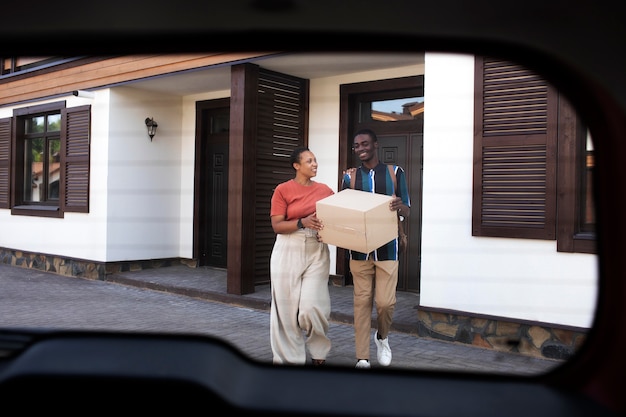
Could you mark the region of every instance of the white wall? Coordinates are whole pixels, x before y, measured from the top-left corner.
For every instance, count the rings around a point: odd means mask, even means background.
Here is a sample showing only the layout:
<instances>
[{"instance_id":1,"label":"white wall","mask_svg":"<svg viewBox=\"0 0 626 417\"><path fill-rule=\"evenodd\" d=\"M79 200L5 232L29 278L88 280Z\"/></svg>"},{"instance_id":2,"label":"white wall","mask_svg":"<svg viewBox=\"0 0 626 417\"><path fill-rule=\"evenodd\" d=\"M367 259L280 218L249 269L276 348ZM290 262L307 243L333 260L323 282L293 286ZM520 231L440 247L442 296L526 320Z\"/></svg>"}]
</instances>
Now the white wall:
<instances>
[{"instance_id":1,"label":"white wall","mask_svg":"<svg viewBox=\"0 0 626 417\"><path fill-rule=\"evenodd\" d=\"M40 102L26 104L30 106L65 100L67 108L84 105L92 105L90 199L90 213L65 213L64 219L11 215L11 210L0 210L0 246L15 249L38 253L50 254L88 260L106 261L106 199L106 182L108 166L106 165L108 126L108 90L97 91L93 99L80 98L70 95ZM0 118L11 117L14 109L22 106L0 108Z\"/></svg>"},{"instance_id":2,"label":"white wall","mask_svg":"<svg viewBox=\"0 0 626 417\"><path fill-rule=\"evenodd\" d=\"M425 64L425 108L421 286L420 305L505 317L584 327L591 327L597 292L597 259L595 255L563 253L556 252L556 241L472 237L472 179L474 92L474 60L472 56L441 54L427 54Z\"/></svg>"},{"instance_id":3,"label":"white wall","mask_svg":"<svg viewBox=\"0 0 626 417\"><path fill-rule=\"evenodd\" d=\"M91 144L90 213L65 213L65 219L57 219L28 216L12 216L9 210L0 210L0 246L21 250L102 262L177 257L192 258L193 242L193 227L195 135L195 102L201 100L229 97L229 90L180 98L127 87L96 90L94 100L70 96L39 102L35 104L66 100L68 107L90 104L92 108ZM153 117L159 124L155 137L150 141L144 121L146 117ZM0 118L13 116L13 107L0 108Z\"/></svg>"},{"instance_id":4,"label":"white wall","mask_svg":"<svg viewBox=\"0 0 626 417\"><path fill-rule=\"evenodd\" d=\"M109 163L107 214L107 261L114 261L178 257L180 253L181 195L181 149L182 101L180 97L148 92L128 87L118 87L111 90L108 165ZM146 117L153 117L159 125L156 134L151 142L145 124Z\"/></svg>"}]
</instances>

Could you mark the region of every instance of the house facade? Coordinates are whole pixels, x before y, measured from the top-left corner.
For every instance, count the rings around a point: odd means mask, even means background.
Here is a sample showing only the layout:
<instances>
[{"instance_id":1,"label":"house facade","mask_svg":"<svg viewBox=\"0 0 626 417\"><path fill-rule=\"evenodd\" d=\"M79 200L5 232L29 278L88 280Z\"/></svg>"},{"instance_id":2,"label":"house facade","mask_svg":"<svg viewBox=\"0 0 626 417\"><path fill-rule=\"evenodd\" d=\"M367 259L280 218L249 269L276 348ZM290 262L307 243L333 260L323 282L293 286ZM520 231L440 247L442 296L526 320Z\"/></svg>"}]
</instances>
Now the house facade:
<instances>
[{"instance_id":1,"label":"house facade","mask_svg":"<svg viewBox=\"0 0 626 417\"><path fill-rule=\"evenodd\" d=\"M294 176L287 157L294 146L308 145L320 162L317 178L338 192L342 170L357 163L351 152L351 133L364 126L378 131L382 161L399 164L407 171L412 204L408 255L402 261L398 290L419 293L420 335L549 357L569 356L581 343L592 324L598 287L592 209L588 202L593 154L583 126L568 101L544 81L516 65L469 55L445 54L325 54L241 53L231 54L95 57L42 61L3 60L0 81L0 259L6 263L99 280L119 270L165 266L174 263L227 269L229 293L253 293L255 285L269 282L269 255L275 238L269 221L269 197L278 183ZM334 283L351 284L343 249L332 247L329 276ZM148 136L145 121L150 117L159 124L153 139Z\"/></svg>"}]
</instances>

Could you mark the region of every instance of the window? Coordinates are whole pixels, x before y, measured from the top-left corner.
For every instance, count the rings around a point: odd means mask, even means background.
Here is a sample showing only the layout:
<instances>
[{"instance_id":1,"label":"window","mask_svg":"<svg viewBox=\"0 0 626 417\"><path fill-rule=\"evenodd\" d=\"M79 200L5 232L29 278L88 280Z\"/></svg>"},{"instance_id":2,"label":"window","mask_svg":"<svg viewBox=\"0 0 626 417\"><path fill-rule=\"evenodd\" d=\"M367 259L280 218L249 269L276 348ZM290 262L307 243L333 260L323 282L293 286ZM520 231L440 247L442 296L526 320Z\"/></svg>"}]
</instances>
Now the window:
<instances>
[{"instance_id":1,"label":"window","mask_svg":"<svg viewBox=\"0 0 626 417\"><path fill-rule=\"evenodd\" d=\"M596 253L595 216L593 197L592 179L595 163L594 152L590 134L586 127L580 123L567 123L568 119L575 118L575 111L566 100L562 98L560 108L560 120L570 128L563 130L559 137L559 152L561 156L558 168L559 189L571 191L559 193L558 207L557 250L563 252Z\"/></svg>"},{"instance_id":2,"label":"window","mask_svg":"<svg viewBox=\"0 0 626 417\"><path fill-rule=\"evenodd\" d=\"M40 69L52 65L56 65L66 60L66 58L58 57L0 57L0 76L3 75L18 73L31 70Z\"/></svg>"},{"instance_id":3,"label":"window","mask_svg":"<svg viewBox=\"0 0 626 417\"><path fill-rule=\"evenodd\" d=\"M59 193L60 151L60 112L55 112L48 114L42 114L22 119L24 123L24 145L23 184L20 184L23 190L22 200L24 204L58 205Z\"/></svg>"},{"instance_id":4,"label":"window","mask_svg":"<svg viewBox=\"0 0 626 417\"><path fill-rule=\"evenodd\" d=\"M0 120L0 208L10 208L13 215L25 215L51 217L63 217L64 212L89 212L89 171L90 105L66 109L64 102L36 106L16 109L12 118Z\"/></svg>"},{"instance_id":5,"label":"window","mask_svg":"<svg viewBox=\"0 0 626 417\"><path fill-rule=\"evenodd\" d=\"M409 120L413 120L422 116L424 109L424 98L423 97L413 97L402 99L393 99L374 101L358 101L359 123L366 123L371 121L386 122L395 122Z\"/></svg>"},{"instance_id":6,"label":"window","mask_svg":"<svg viewBox=\"0 0 626 417\"><path fill-rule=\"evenodd\" d=\"M474 159L473 236L484 236L557 240L558 251L595 253L594 219L590 178L593 167L593 152L590 139L571 105L552 86L532 72L509 62L476 57L476 95Z\"/></svg>"},{"instance_id":7,"label":"window","mask_svg":"<svg viewBox=\"0 0 626 417\"><path fill-rule=\"evenodd\" d=\"M583 157L580 167L582 173L581 178L581 194L580 199L581 203L580 223L579 228L581 232L595 233L595 214L593 202L593 194L592 183L594 164L595 166L593 146L589 132L587 131L585 136L585 140L579 141L583 144L581 154Z\"/></svg>"},{"instance_id":8,"label":"window","mask_svg":"<svg viewBox=\"0 0 626 417\"><path fill-rule=\"evenodd\" d=\"M362 84L361 90L351 95L348 103L352 107L350 119L357 124L359 128L370 128L378 132L385 131L404 132L410 126L419 125L421 131L424 115L424 94L423 87L424 81L423 76L403 77L398 81L393 79L381 81L375 83L367 82Z\"/></svg>"}]
</instances>

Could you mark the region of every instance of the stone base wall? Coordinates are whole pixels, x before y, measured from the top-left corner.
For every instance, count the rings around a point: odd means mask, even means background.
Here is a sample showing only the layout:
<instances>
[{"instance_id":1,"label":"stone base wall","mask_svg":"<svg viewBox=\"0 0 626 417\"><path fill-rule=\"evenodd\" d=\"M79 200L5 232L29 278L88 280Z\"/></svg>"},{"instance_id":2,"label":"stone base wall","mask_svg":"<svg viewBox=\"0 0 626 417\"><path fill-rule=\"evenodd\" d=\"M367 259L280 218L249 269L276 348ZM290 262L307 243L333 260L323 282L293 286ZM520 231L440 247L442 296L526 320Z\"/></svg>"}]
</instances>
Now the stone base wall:
<instances>
[{"instance_id":1,"label":"stone base wall","mask_svg":"<svg viewBox=\"0 0 626 417\"><path fill-rule=\"evenodd\" d=\"M196 266L195 261L178 259L167 259L136 261L113 262L109 263L89 261L56 256L52 255L46 255L4 248L0 248L0 263L54 273L66 276L78 277L97 280L104 280L107 275L121 272L132 271L183 264L190 266Z\"/></svg>"},{"instance_id":2,"label":"stone base wall","mask_svg":"<svg viewBox=\"0 0 626 417\"><path fill-rule=\"evenodd\" d=\"M504 352L517 353L541 358L565 360L571 357L582 345L586 339L587 335L586 329L561 327L557 328L547 324L516 321L506 321L501 318L493 317L473 317L457 312L444 312L418 307L418 335L453 342L463 343Z\"/></svg>"}]
</instances>

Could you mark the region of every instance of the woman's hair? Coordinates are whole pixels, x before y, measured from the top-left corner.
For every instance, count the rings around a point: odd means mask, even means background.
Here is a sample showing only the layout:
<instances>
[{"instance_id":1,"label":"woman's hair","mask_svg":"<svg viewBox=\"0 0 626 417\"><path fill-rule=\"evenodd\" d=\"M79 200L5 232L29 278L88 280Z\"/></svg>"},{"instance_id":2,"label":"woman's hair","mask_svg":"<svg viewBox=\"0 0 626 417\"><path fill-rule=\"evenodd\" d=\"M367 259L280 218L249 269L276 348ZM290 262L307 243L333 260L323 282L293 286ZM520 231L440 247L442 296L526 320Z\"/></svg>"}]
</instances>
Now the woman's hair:
<instances>
[{"instance_id":1,"label":"woman's hair","mask_svg":"<svg viewBox=\"0 0 626 417\"><path fill-rule=\"evenodd\" d=\"M311 150L307 147L303 146L299 147L296 147L292 152L290 158L290 163L292 167L294 163L299 163L300 161L301 154L306 151L310 151Z\"/></svg>"},{"instance_id":2,"label":"woman's hair","mask_svg":"<svg viewBox=\"0 0 626 417\"><path fill-rule=\"evenodd\" d=\"M353 137L356 138L356 136L363 135L369 135L373 142L377 142L377 136L375 132L373 130L369 129L361 129L355 133Z\"/></svg>"}]
</instances>

